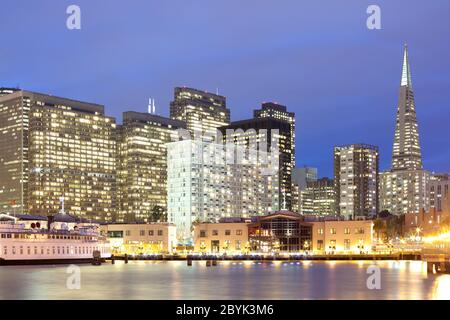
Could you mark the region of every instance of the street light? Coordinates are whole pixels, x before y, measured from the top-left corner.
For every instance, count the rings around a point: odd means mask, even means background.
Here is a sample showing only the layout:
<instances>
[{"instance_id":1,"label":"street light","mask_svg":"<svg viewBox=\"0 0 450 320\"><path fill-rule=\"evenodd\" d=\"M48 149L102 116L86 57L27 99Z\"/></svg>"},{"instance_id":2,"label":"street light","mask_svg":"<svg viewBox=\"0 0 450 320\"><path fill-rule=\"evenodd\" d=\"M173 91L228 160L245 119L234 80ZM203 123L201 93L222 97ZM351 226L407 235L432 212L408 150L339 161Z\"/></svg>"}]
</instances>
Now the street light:
<instances>
[{"instance_id":1,"label":"street light","mask_svg":"<svg viewBox=\"0 0 450 320\"><path fill-rule=\"evenodd\" d=\"M420 234L422 231L423 230L419 227L418 227L415 229L416 233L416 237L415 239L418 243L421 239Z\"/></svg>"}]
</instances>

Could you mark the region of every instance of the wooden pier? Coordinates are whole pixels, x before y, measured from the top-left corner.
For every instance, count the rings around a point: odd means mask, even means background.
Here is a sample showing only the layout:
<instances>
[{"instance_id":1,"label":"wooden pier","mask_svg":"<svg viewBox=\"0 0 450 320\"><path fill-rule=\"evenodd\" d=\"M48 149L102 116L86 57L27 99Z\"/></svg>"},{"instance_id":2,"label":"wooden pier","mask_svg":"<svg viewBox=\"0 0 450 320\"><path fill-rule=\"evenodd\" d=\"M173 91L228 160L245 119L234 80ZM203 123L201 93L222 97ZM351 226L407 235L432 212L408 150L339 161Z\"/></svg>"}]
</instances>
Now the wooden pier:
<instances>
[{"instance_id":1,"label":"wooden pier","mask_svg":"<svg viewBox=\"0 0 450 320\"><path fill-rule=\"evenodd\" d=\"M126 262L135 260L138 261L187 261L189 266L194 261L210 261L212 265L218 261L351 261L353 260L358 261L389 260L421 260L421 253L388 253L386 254L339 254L307 255L303 254L293 255L286 255L282 254L272 255L259 255L255 254L241 255L211 255L207 254L201 255L165 255L161 254L155 255L144 255L126 256L115 255L112 260L123 260Z\"/></svg>"}]
</instances>

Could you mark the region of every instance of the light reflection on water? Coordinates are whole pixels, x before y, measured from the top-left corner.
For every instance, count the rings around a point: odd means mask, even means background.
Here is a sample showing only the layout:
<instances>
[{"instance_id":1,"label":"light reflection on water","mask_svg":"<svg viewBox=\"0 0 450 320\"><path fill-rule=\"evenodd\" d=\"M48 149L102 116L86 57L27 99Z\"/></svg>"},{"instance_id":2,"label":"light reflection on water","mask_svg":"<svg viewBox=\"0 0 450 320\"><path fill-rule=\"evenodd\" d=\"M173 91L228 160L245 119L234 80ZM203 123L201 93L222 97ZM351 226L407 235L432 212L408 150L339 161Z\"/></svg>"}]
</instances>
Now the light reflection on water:
<instances>
[{"instance_id":1,"label":"light reflection on water","mask_svg":"<svg viewBox=\"0 0 450 320\"><path fill-rule=\"evenodd\" d=\"M419 299L450 299L450 275L427 275L426 264L419 261L340 261L314 262L310 261L298 262L242 262L220 261L216 267L206 267L205 262L194 262L192 267L188 267L185 262L131 262L127 265L118 260L115 265L104 264L100 267L87 265L81 266L81 290L70 290L66 288L67 277L66 266L28 266L0 267L0 299L229 299ZM374 263L381 268L381 290L367 290L366 281L370 275L365 271Z\"/></svg>"},{"instance_id":2,"label":"light reflection on water","mask_svg":"<svg viewBox=\"0 0 450 320\"><path fill-rule=\"evenodd\" d=\"M439 276L437 280L434 284L434 286L430 299L445 300L450 300L450 275L441 275L443 276Z\"/></svg>"}]
</instances>

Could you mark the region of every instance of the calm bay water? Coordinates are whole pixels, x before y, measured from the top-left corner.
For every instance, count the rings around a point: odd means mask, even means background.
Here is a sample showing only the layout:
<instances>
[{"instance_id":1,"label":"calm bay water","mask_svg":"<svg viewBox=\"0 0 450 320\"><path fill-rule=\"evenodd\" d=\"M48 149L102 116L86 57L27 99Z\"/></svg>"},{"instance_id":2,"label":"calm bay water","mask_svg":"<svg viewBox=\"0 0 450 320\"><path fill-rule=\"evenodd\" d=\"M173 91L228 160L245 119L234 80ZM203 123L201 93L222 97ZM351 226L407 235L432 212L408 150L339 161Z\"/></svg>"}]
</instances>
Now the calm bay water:
<instances>
[{"instance_id":1,"label":"calm bay water","mask_svg":"<svg viewBox=\"0 0 450 320\"><path fill-rule=\"evenodd\" d=\"M418 261L336 262L301 262L297 263L279 262L219 262L217 267L206 267L204 262L194 262L192 267L186 266L186 262L131 262L127 265L118 260L115 265L105 264L101 266L81 265L81 288L77 290L67 290L67 266L16 266L0 267L0 299L103 299L107 300L122 299L312 299L450 299L450 275L426 275L426 264ZM367 290L366 282L368 277L367 268L374 263L381 268L381 290Z\"/></svg>"}]
</instances>

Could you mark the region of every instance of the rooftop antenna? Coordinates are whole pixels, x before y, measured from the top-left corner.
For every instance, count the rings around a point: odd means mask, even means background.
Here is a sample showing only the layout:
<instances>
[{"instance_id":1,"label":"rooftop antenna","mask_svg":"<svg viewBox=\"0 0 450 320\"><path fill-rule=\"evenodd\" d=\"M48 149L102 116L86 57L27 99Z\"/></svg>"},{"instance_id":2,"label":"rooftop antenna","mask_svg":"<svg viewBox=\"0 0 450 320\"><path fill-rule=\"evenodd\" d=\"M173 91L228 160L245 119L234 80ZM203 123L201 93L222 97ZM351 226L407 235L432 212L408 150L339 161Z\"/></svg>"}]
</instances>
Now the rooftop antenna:
<instances>
[{"instance_id":1,"label":"rooftop antenna","mask_svg":"<svg viewBox=\"0 0 450 320\"><path fill-rule=\"evenodd\" d=\"M150 97L149 99L148 106L148 113L151 114L156 114L156 110L155 99L154 99Z\"/></svg>"},{"instance_id":2,"label":"rooftop antenna","mask_svg":"<svg viewBox=\"0 0 450 320\"><path fill-rule=\"evenodd\" d=\"M152 114L152 98L149 98L148 105L148 113L151 114Z\"/></svg>"}]
</instances>

